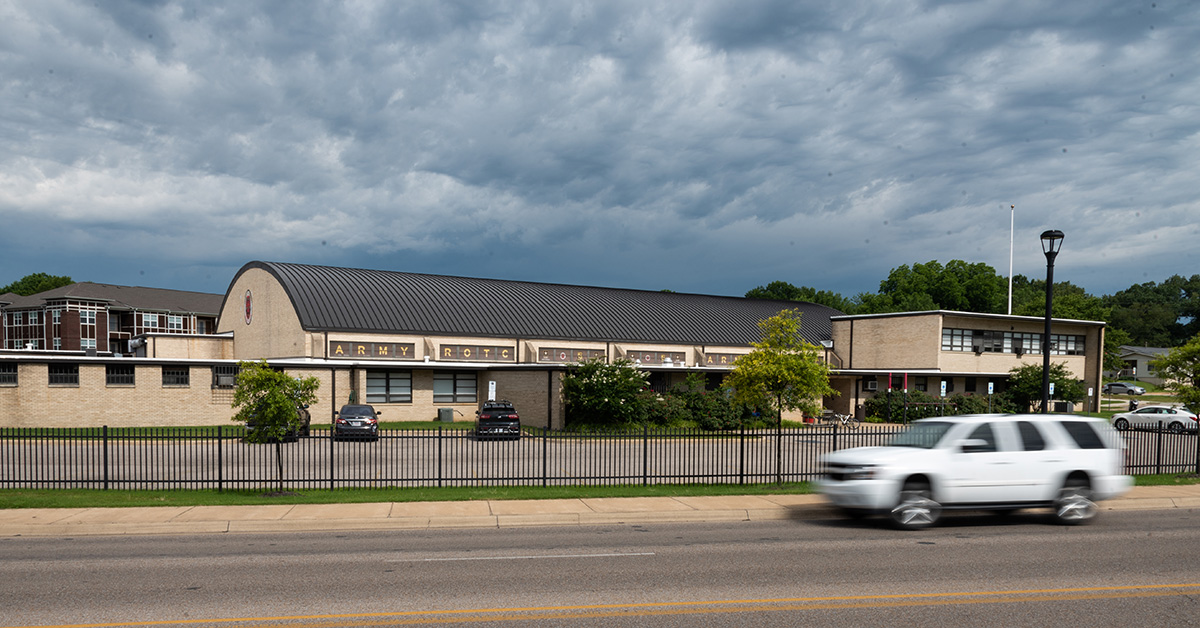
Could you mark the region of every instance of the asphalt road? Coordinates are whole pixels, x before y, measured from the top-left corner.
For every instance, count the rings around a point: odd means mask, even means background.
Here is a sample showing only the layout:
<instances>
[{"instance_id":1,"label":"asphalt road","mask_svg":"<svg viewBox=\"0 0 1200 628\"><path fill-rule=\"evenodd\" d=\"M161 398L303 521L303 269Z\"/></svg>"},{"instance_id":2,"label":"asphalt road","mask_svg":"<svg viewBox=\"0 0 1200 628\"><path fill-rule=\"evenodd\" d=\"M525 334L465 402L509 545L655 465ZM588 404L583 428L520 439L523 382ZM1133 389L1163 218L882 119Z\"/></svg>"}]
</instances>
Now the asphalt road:
<instances>
[{"instance_id":1,"label":"asphalt road","mask_svg":"<svg viewBox=\"0 0 1200 628\"><path fill-rule=\"evenodd\" d=\"M647 626L874 626L919 625L1022 626L1026 625L1163 626L1194 625L1200 584L1198 512L1178 510L1107 512L1094 525L1072 528L1053 525L1037 512L1010 516L950 515L942 527L915 533L893 531L874 522L802 521L552 528L401 531L376 533L0 539L0 584L4 592L0 626L122 625L127 626L287 626L324 627L416 625Z\"/></svg>"}]
</instances>

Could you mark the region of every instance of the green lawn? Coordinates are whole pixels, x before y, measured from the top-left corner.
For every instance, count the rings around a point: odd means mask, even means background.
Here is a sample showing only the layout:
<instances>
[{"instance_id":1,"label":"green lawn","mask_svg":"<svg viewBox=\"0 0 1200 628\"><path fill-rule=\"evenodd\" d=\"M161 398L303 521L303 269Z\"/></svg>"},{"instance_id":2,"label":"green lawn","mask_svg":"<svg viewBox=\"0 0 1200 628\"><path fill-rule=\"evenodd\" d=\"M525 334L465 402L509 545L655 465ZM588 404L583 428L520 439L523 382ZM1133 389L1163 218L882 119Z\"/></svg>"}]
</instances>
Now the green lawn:
<instances>
[{"instance_id":1,"label":"green lawn","mask_svg":"<svg viewBox=\"0 0 1200 628\"><path fill-rule=\"evenodd\" d=\"M810 484L800 483L738 485L718 484L529 487L505 486L436 488L386 488L322 490L298 489L279 494L257 490L229 490L220 492L209 490L148 490L10 489L0 490L0 508L60 508L164 506L298 504L394 502L541 499L624 497L810 494L814 492ZM1200 476L1192 473L1135 476L1137 486L1199 484Z\"/></svg>"}]
</instances>

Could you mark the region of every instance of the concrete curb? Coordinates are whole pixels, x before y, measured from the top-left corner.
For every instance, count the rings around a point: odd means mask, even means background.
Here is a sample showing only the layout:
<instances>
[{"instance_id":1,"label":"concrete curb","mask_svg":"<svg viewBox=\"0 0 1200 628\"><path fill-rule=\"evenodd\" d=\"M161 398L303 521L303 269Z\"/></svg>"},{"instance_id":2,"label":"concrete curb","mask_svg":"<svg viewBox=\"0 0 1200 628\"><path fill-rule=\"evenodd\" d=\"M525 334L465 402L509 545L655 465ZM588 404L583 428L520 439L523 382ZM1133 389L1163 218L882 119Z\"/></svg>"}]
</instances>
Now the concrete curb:
<instances>
[{"instance_id":1,"label":"concrete curb","mask_svg":"<svg viewBox=\"0 0 1200 628\"><path fill-rule=\"evenodd\" d=\"M765 496L665 497L498 501L283 505L50 509L0 509L0 537L63 537L120 535L220 534L237 533L496 528L548 526L586 526L672 523L837 519L841 515L818 495L779 495ZM1101 510L1200 509L1200 485L1192 486L1136 487L1121 498L1100 503Z\"/></svg>"}]
</instances>

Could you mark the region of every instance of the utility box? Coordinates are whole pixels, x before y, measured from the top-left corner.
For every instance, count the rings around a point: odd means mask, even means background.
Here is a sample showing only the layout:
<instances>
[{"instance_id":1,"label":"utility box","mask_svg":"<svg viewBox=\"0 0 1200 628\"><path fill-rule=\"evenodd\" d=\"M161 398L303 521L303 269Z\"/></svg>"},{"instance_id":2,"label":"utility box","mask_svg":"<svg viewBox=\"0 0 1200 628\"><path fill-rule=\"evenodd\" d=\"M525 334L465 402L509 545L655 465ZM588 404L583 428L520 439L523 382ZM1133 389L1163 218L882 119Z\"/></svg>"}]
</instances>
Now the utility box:
<instances>
[{"instance_id":1,"label":"utility box","mask_svg":"<svg viewBox=\"0 0 1200 628\"><path fill-rule=\"evenodd\" d=\"M454 410L451 408L438 408L438 422L454 422Z\"/></svg>"}]
</instances>

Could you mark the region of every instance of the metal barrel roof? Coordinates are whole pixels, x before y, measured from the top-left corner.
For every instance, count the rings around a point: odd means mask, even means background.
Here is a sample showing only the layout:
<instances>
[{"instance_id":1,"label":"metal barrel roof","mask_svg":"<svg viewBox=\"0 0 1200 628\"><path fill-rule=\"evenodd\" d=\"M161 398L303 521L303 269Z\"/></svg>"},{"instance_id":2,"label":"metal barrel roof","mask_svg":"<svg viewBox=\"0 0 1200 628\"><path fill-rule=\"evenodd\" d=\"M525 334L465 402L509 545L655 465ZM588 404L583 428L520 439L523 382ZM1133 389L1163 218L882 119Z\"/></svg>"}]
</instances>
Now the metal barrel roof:
<instances>
[{"instance_id":1,"label":"metal barrel roof","mask_svg":"<svg viewBox=\"0 0 1200 628\"><path fill-rule=\"evenodd\" d=\"M273 275L287 293L305 330L572 340L740 346L760 340L759 322L788 308L801 311L801 336L814 345L831 337L831 317L842 313L834 309L813 303L528 282L272 262L254 261L242 266L230 286L247 270L259 268Z\"/></svg>"}]
</instances>

